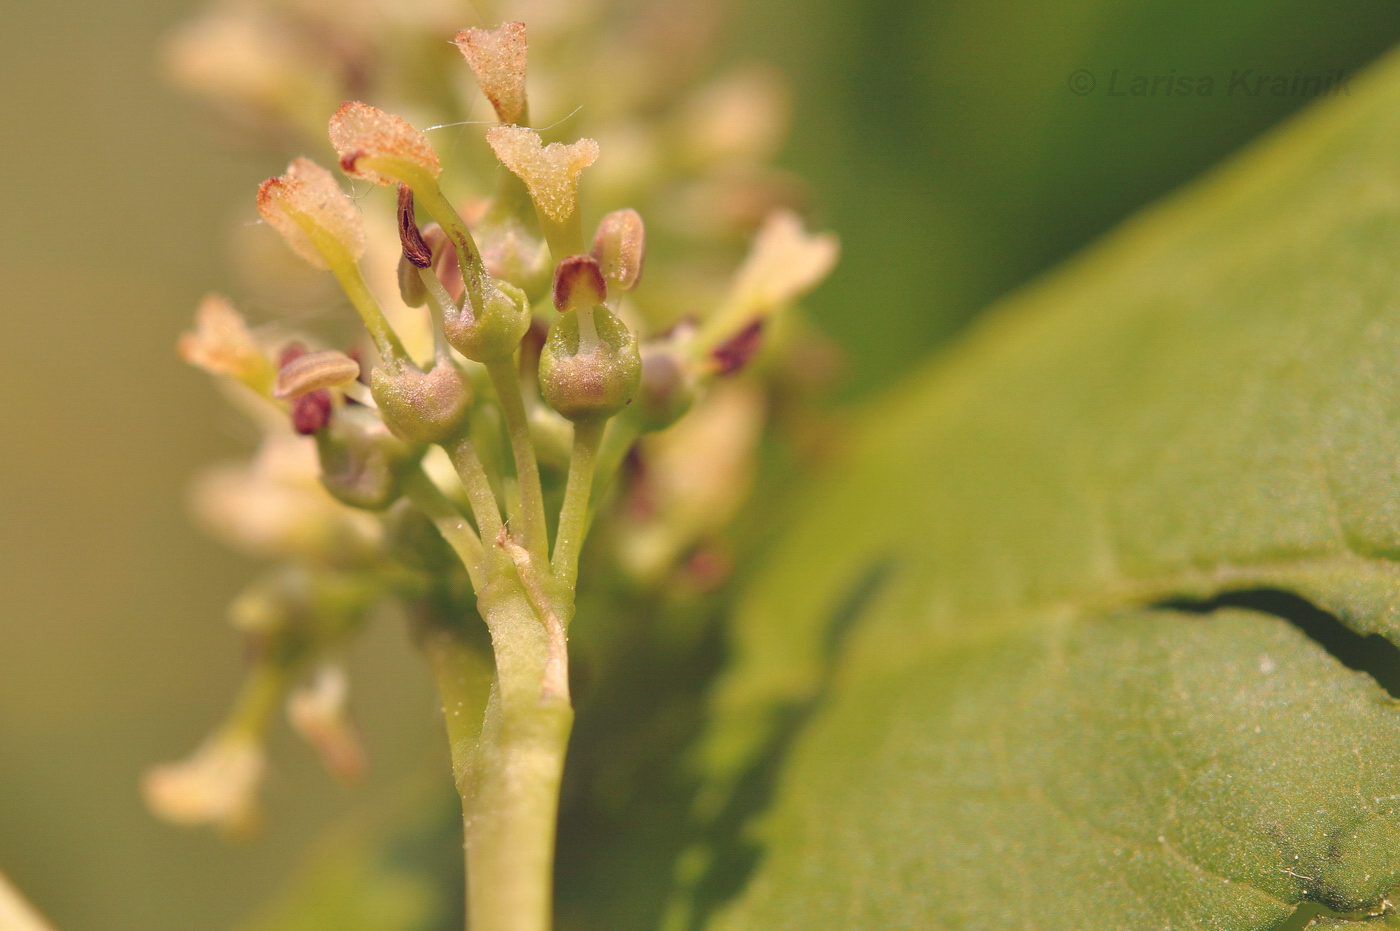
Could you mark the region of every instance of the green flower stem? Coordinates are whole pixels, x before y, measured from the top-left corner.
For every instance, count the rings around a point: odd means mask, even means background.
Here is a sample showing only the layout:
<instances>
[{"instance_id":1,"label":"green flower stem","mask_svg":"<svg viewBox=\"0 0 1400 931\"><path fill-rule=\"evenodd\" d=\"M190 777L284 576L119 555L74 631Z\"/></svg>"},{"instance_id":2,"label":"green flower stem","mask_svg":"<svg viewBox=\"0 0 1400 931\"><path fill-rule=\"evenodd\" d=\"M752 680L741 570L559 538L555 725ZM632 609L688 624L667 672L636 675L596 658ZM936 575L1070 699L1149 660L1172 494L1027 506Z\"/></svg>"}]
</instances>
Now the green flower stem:
<instances>
[{"instance_id":1,"label":"green flower stem","mask_svg":"<svg viewBox=\"0 0 1400 931\"><path fill-rule=\"evenodd\" d=\"M437 487L419 466L407 471L402 480L405 494L434 524L442 536L457 554L467 570L475 590L481 592L487 583L487 558L481 541L457 506Z\"/></svg>"},{"instance_id":2,"label":"green flower stem","mask_svg":"<svg viewBox=\"0 0 1400 931\"><path fill-rule=\"evenodd\" d=\"M435 360L440 363L452 361L451 351L445 335L445 309L455 303L431 267L418 269L420 279L424 285L426 302L429 308L432 324Z\"/></svg>"},{"instance_id":3,"label":"green flower stem","mask_svg":"<svg viewBox=\"0 0 1400 931\"><path fill-rule=\"evenodd\" d=\"M598 453L593 483L593 501L601 501L606 489L611 485L628 453L641 435L641 431L637 427L625 414L614 417L609 421Z\"/></svg>"},{"instance_id":4,"label":"green flower stem","mask_svg":"<svg viewBox=\"0 0 1400 931\"><path fill-rule=\"evenodd\" d=\"M589 506L592 495L595 470L607 420L602 419L586 419L575 424L572 454L563 505L561 509L553 556L552 568L556 577L571 588L576 584L579 557L589 522Z\"/></svg>"},{"instance_id":5,"label":"green flower stem","mask_svg":"<svg viewBox=\"0 0 1400 931\"><path fill-rule=\"evenodd\" d=\"M359 314L381 357L387 360L402 361L408 358L404 348L365 281L355 260L339 241L301 212L288 211L288 215L292 217L316 246L346 295Z\"/></svg>"},{"instance_id":6,"label":"green flower stem","mask_svg":"<svg viewBox=\"0 0 1400 931\"><path fill-rule=\"evenodd\" d=\"M490 583L477 604L491 631L497 669L473 771L470 810L467 816L467 835L469 927L474 931L547 931L551 927L553 864L560 781L573 715L567 696L544 688L549 660L549 635L517 578L505 577Z\"/></svg>"},{"instance_id":7,"label":"green flower stem","mask_svg":"<svg viewBox=\"0 0 1400 931\"><path fill-rule=\"evenodd\" d=\"M284 665L263 658L254 667L245 679L221 730L221 736L260 744L288 688L292 670Z\"/></svg>"},{"instance_id":8,"label":"green flower stem","mask_svg":"<svg viewBox=\"0 0 1400 931\"><path fill-rule=\"evenodd\" d=\"M499 505L484 467L469 435L465 434L445 444L444 448L453 464L466 491L470 506L483 540L489 545L500 536L503 527Z\"/></svg>"},{"instance_id":9,"label":"green flower stem","mask_svg":"<svg viewBox=\"0 0 1400 931\"><path fill-rule=\"evenodd\" d=\"M519 535L527 551L538 561L548 561L548 548L543 496L536 456L531 436L520 383L515 363L511 358L487 363L487 368L500 404L515 461L517 480L521 504L520 513L521 531Z\"/></svg>"}]
</instances>

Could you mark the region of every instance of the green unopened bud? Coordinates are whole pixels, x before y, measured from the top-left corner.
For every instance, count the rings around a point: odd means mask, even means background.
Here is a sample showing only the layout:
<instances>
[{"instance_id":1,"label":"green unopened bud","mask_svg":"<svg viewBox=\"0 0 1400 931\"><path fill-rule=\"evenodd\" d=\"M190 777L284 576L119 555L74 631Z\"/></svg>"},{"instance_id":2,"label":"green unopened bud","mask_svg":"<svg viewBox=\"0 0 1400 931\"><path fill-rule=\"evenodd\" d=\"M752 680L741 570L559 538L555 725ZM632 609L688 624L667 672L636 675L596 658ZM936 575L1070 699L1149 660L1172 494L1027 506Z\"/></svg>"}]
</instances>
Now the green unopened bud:
<instances>
[{"instance_id":1,"label":"green unopened bud","mask_svg":"<svg viewBox=\"0 0 1400 931\"><path fill-rule=\"evenodd\" d=\"M640 215L633 209L623 209L608 214L600 221L591 250L610 286L629 291L636 286L641 277L645 256L645 228Z\"/></svg>"},{"instance_id":2,"label":"green unopened bud","mask_svg":"<svg viewBox=\"0 0 1400 931\"><path fill-rule=\"evenodd\" d=\"M467 358L480 363L487 363L512 358L531 323L528 299L521 290L505 282L496 282L494 288L484 295L480 313L476 313L469 300L461 308L450 307L445 310L444 331L449 343Z\"/></svg>"},{"instance_id":3,"label":"green unopened bud","mask_svg":"<svg viewBox=\"0 0 1400 931\"><path fill-rule=\"evenodd\" d=\"M640 348L642 371L640 383L635 402L629 406L625 416L643 432L659 431L674 424L691 408L696 396L696 380L693 371L687 366L685 356L672 341L647 343Z\"/></svg>"},{"instance_id":4,"label":"green unopened bud","mask_svg":"<svg viewBox=\"0 0 1400 931\"><path fill-rule=\"evenodd\" d=\"M541 392L546 402L561 415L575 422L611 416L624 408L637 392L641 377L642 365L636 339L624 324L602 306L591 310L596 335L589 345L581 346L579 313L562 314L555 321L541 353L539 375Z\"/></svg>"},{"instance_id":5,"label":"green unopened bud","mask_svg":"<svg viewBox=\"0 0 1400 931\"><path fill-rule=\"evenodd\" d=\"M440 443L463 432L472 406L472 390L465 377L450 360L441 360L427 373L408 367L393 369L378 367L371 374L371 390L384 423L396 436L410 443Z\"/></svg>"},{"instance_id":6,"label":"green unopened bud","mask_svg":"<svg viewBox=\"0 0 1400 931\"><path fill-rule=\"evenodd\" d=\"M371 408L348 404L336 411L328 426L315 435L322 471L321 482L331 495L346 505L366 510L384 510L401 496L400 475L403 469L417 462L424 450L422 446L412 446L395 437Z\"/></svg>"}]
</instances>

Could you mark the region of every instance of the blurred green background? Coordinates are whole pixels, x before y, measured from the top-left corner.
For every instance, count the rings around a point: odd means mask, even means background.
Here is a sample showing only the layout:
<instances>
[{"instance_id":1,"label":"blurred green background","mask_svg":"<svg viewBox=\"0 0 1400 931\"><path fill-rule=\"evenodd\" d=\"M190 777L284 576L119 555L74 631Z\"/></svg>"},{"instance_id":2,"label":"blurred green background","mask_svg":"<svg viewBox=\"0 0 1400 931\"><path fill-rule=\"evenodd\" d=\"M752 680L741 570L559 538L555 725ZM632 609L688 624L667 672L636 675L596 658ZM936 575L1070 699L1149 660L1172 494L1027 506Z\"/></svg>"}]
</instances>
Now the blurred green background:
<instances>
[{"instance_id":1,"label":"blurred green background","mask_svg":"<svg viewBox=\"0 0 1400 931\"><path fill-rule=\"evenodd\" d=\"M328 782L305 750L282 737L275 753L268 834L245 847L158 824L143 811L135 785L142 769L190 750L223 708L238 674L237 640L222 621L225 602L259 568L202 539L184 516L184 484L201 463L244 453L252 439L199 373L185 369L171 348L202 292L233 285L225 246L230 225L251 219L253 186L283 159L231 150L200 107L164 87L155 55L161 36L194 9L188 1L144 0L123 5L81 1L11 8L0 42L0 204L5 347L0 572L0 866L64 929L225 929L250 912L294 866L306 846L355 801L379 798L438 759L438 727L428 684L399 629L383 623L357 649L355 702L374 758L369 785L348 791ZM773 59L793 76L799 112L784 163L811 182L818 219L843 235L844 257L837 274L810 302L815 315L848 351L850 398L894 381L986 304L1309 101L1296 96L1226 94L1232 71L1288 75L1354 72L1400 38L1400 6L1379 0L1236 2L965 0L789 3L761 0L732 11L729 56ZM1109 97L1113 71L1122 83L1134 75L1214 76L1213 97ZM1083 68L1098 79L1091 94L1074 94L1068 76Z\"/></svg>"}]
</instances>

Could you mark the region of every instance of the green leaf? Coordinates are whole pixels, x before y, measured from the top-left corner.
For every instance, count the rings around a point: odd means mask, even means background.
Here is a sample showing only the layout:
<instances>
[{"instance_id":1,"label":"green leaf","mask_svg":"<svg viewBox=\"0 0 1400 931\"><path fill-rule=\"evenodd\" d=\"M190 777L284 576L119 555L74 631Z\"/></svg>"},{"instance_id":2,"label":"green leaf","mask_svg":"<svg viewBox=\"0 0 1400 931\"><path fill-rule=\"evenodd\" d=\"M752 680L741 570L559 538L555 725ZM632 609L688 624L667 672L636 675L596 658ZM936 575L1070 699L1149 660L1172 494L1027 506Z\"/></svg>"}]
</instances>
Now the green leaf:
<instances>
[{"instance_id":1,"label":"green leaf","mask_svg":"<svg viewBox=\"0 0 1400 931\"><path fill-rule=\"evenodd\" d=\"M1400 667L1400 654L1361 633L1400 639L1400 62L1392 57L1345 96L1305 116L990 314L955 350L868 420L849 459L809 497L808 516L772 560L735 622L737 662L720 687L703 759L709 781L700 810L717 827L694 861L722 864L693 878L694 910L673 909L674 927L715 915L714 928L1272 928L1308 901L1357 920L1377 910L1400 881L1400 708L1377 681ZM756 828L762 854L752 875L722 875L744 842L746 815L766 809ZM1201 604L1222 591L1253 593Z\"/></svg>"}]
</instances>

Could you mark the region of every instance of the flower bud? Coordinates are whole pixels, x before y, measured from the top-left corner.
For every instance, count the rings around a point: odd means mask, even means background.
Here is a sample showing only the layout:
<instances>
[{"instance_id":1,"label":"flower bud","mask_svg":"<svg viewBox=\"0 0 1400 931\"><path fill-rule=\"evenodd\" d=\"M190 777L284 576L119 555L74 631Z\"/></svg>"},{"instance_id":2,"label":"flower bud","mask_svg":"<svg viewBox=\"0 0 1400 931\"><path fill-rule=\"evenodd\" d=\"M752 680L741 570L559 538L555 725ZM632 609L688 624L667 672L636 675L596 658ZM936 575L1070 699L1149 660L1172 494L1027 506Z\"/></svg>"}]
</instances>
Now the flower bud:
<instances>
[{"instance_id":1,"label":"flower bud","mask_svg":"<svg viewBox=\"0 0 1400 931\"><path fill-rule=\"evenodd\" d=\"M539 376L541 393L548 404L565 418L576 422L593 418L611 416L625 407L637 392L642 367L636 339L623 323L603 307L592 309L596 338L591 351L580 352L579 313L561 314L553 323L540 358Z\"/></svg>"},{"instance_id":2,"label":"flower bud","mask_svg":"<svg viewBox=\"0 0 1400 931\"><path fill-rule=\"evenodd\" d=\"M405 179L425 175L433 179L441 174L440 160L425 136L400 117L390 114L358 101L351 101L343 104L331 118L328 129L331 142L339 157L341 168L347 175L377 184L391 185Z\"/></svg>"},{"instance_id":3,"label":"flower bud","mask_svg":"<svg viewBox=\"0 0 1400 931\"><path fill-rule=\"evenodd\" d=\"M475 27L461 30L456 37L456 43L474 73L483 92L491 103L502 123L512 124L520 122L526 107L525 81L528 49L525 24L520 22L506 22L493 31Z\"/></svg>"},{"instance_id":4,"label":"flower bud","mask_svg":"<svg viewBox=\"0 0 1400 931\"><path fill-rule=\"evenodd\" d=\"M315 391L338 387L356 381L360 374L359 362L334 349L297 355L285 363L278 373L273 390L273 397L280 400L296 399Z\"/></svg>"},{"instance_id":5,"label":"flower bud","mask_svg":"<svg viewBox=\"0 0 1400 931\"><path fill-rule=\"evenodd\" d=\"M585 138L568 145L557 142L544 146L538 134L530 129L513 125L501 125L488 130L487 141L504 166L523 180L538 211L557 223L563 223L575 214L577 207L577 183L580 172L594 163L599 153L597 141Z\"/></svg>"},{"instance_id":6,"label":"flower bud","mask_svg":"<svg viewBox=\"0 0 1400 931\"><path fill-rule=\"evenodd\" d=\"M592 245L591 254L597 261L605 278L615 287L624 290L630 290L636 286L642 273L645 256L645 229L642 219L636 211L629 208L608 213L600 222Z\"/></svg>"},{"instance_id":7,"label":"flower bud","mask_svg":"<svg viewBox=\"0 0 1400 931\"><path fill-rule=\"evenodd\" d=\"M360 215L349 197L342 191L329 171L304 157L292 160L284 175L264 181L258 190L257 205L261 217L280 234L295 253L314 267L327 271L330 266L324 254L327 248L342 250L351 260L358 260L365 250L365 235Z\"/></svg>"},{"instance_id":8,"label":"flower bud","mask_svg":"<svg viewBox=\"0 0 1400 931\"><path fill-rule=\"evenodd\" d=\"M265 392L273 374L273 367L265 352L253 339L244 320L226 299L219 295L209 294L201 302L195 314L195 330L182 335L177 345L180 356L188 363L213 374L234 378L256 391Z\"/></svg>"},{"instance_id":9,"label":"flower bud","mask_svg":"<svg viewBox=\"0 0 1400 931\"><path fill-rule=\"evenodd\" d=\"M143 791L148 805L159 817L176 824L190 826L208 824L220 826L234 833L242 833L255 826L259 815L258 791L266 767L264 750L254 739L234 734L225 734L211 739L186 760L153 768L143 778Z\"/></svg>"},{"instance_id":10,"label":"flower bud","mask_svg":"<svg viewBox=\"0 0 1400 931\"><path fill-rule=\"evenodd\" d=\"M607 297L607 285L598 262L590 255L576 255L564 259L556 266L552 292L553 304L562 313L588 309L604 303Z\"/></svg>"},{"instance_id":11,"label":"flower bud","mask_svg":"<svg viewBox=\"0 0 1400 931\"><path fill-rule=\"evenodd\" d=\"M392 435L372 409L348 404L342 407L330 421L329 426L316 434L317 448L321 465L321 483L331 495L346 505L360 509L376 511L385 509L402 495L399 475L403 469L419 460L423 451L422 447L412 447Z\"/></svg>"},{"instance_id":12,"label":"flower bud","mask_svg":"<svg viewBox=\"0 0 1400 931\"><path fill-rule=\"evenodd\" d=\"M348 684L344 670L336 666L325 666L318 673L314 681L298 688L288 696L287 715L292 727L316 752L328 770L343 782L354 782L362 776L366 765L364 748L357 730L348 714Z\"/></svg>"},{"instance_id":13,"label":"flower bud","mask_svg":"<svg viewBox=\"0 0 1400 931\"><path fill-rule=\"evenodd\" d=\"M475 312L469 300L460 307L447 308L444 319L444 332L449 343L467 358L477 362L485 363L510 358L514 354L531 323L529 303L524 293L512 285L498 280L492 289L485 295L480 313Z\"/></svg>"},{"instance_id":14,"label":"flower bud","mask_svg":"<svg viewBox=\"0 0 1400 931\"><path fill-rule=\"evenodd\" d=\"M441 360L427 373L411 367L391 369L382 367L375 368L371 375L371 390L385 425L398 437L410 443L440 443L453 437L464 429L472 407L472 393L468 381L450 360Z\"/></svg>"},{"instance_id":15,"label":"flower bud","mask_svg":"<svg viewBox=\"0 0 1400 931\"><path fill-rule=\"evenodd\" d=\"M670 426L678 420L691 408L696 396L696 381L681 352L669 341L643 344L640 350L642 374L635 402L628 407L625 416L643 432L655 432Z\"/></svg>"}]
</instances>

